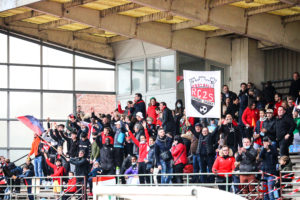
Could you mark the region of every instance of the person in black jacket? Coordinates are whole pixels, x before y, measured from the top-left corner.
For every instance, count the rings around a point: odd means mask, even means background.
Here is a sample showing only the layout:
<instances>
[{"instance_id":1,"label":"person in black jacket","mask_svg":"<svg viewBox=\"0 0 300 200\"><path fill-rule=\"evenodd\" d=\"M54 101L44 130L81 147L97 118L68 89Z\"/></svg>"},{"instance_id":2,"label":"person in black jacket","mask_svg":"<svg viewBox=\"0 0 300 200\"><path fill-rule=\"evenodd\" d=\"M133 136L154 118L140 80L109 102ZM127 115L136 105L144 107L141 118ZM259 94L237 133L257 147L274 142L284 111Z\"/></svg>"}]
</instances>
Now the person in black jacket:
<instances>
[{"instance_id":1,"label":"person in black jacket","mask_svg":"<svg viewBox=\"0 0 300 200\"><path fill-rule=\"evenodd\" d=\"M105 141L104 146L101 141L98 144L100 148L100 165L102 169L102 174L105 175L110 175L115 174L115 169L116 165L115 160L115 151L113 147L110 143L110 138L106 138Z\"/></svg>"},{"instance_id":2,"label":"person in black jacket","mask_svg":"<svg viewBox=\"0 0 300 200\"><path fill-rule=\"evenodd\" d=\"M267 82L264 89L263 88L263 92L264 98L268 104L274 104L274 97L276 93L276 90L272 84L272 82L271 81L267 81Z\"/></svg>"},{"instance_id":3,"label":"person in black jacket","mask_svg":"<svg viewBox=\"0 0 300 200\"><path fill-rule=\"evenodd\" d=\"M219 138L216 140L221 142L220 143L221 146L226 145L233 151L233 155L234 154L237 152L238 148L238 146L242 146L242 138L238 127L234 125L233 126L232 120L233 120L231 115L229 114L227 114L225 119L223 123L219 128Z\"/></svg>"},{"instance_id":4,"label":"person in black jacket","mask_svg":"<svg viewBox=\"0 0 300 200\"><path fill-rule=\"evenodd\" d=\"M239 98L235 97L237 98L233 99L233 103L231 105L230 103L226 111L225 115L230 114L233 118L234 120L238 121L239 113Z\"/></svg>"},{"instance_id":5,"label":"person in black jacket","mask_svg":"<svg viewBox=\"0 0 300 200\"><path fill-rule=\"evenodd\" d=\"M222 96L222 103L226 104L225 103L226 98L230 98L230 103L234 103L233 102L237 97L236 93L233 92L228 89L230 88L226 85L224 85L223 88L223 90L221 94Z\"/></svg>"},{"instance_id":6,"label":"person in black jacket","mask_svg":"<svg viewBox=\"0 0 300 200\"><path fill-rule=\"evenodd\" d=\"M211 172L215 157L216 144L216 140L215 136L217 131L217 128L213 133L209 133L209 131L207 127L202 128L202 132L199 136L197 151L197 154L201 155L200 156L200 165L201 173ZM200 178L201 183L213 183L214 181L214 176L211 176L201 175Z\"/></svg>"},{"instance_id":7,"label":"person in black jacket","mask_svg":"<svg viewBox=\"0 0 300 200\"><path fill-rule=\"evenodd\" d=\"M266 113L267 119L263 122L261 131L261 135L266 136L270 139L271 144L276 150L277 148L276 136L275 123L276 121L274 117L273 116L273 110L271 109L267 109Z\"/></svg>"},{"instance_id":8,"label":"person in black jacket","mask_svg":"<svg viewBox=\"0 0 300 200\"><path fill-rule=\"evenodd\" d=\"M293 79L290 86L289 91L289 95L294 96L292 97L297 98L300 90L300 79L299 74L298 72L294 72L293 75Z\"/></svg>"},{"instance_id":9,"label":"person in black jacket","mask_svg":"<svg viewBox=\"0 0 300 200\"><path fill-rule=\"evenodd\" d=\"M162 127L167 135L167 133L170 133L173 137L175 133L175 122L172 113L172 111L168 108L166 103L165 102L161 102L159 107L162 113Z\"/></svg>"},{"instance_id":10,"label":"person in black jacket","mask_svg":"<svg viewBox=\"0 0 300 200\"><path fill-rule=\"evenodd\" d=\"M143 99L142 98L142 94L140 93L136 93L135 96L134 102L135 102L133 106L133 107L130 108L130 112L135 118L136 113L141 112L143 113L143 116L146 116L146 105Z\"/></svg>"},{"instance_id":11,"label":"person in black jacket","mask_svg":"<svg viewBox=\"0 0 300 200\"><path fill-rule=\"evenodd\" d=\"M78 145L79 151L82 150L86 153L84 153L85 158L89 158L91 154L91 144L89 140L87 138L87 134L85 133L81 133L81 138Z\"/></svg>"},{"instance_id":12,"label":"person in black jacket","mask_svg":"<svg viewBox=\"0 0 300 200\"><path fill-rule=\"evenodd\" d=\"M263 147L260 153L259 158L262 159L262 166L261 170L264 172L275 175L276 176L273 176L265 174L264 177L264 178L267 182L268 189L267 191L269 192L273 190L274 188L275 183L275 179L278 173L277 172L276 166L278 163L278 156L277 149L276 149L272 146L268 137L264 137L263 140ZM272 193L266 194L264 199L275 200L274 196L274 192L270 192Z\"/></svg>"},{"instance_id":13,"label":"person in black jacket","mask_svg":"<svg viewBox=\"0 0 300 200\"><path fill-rule=\"evenodd\" d=\"M280 150L280 156L284 156L285 155L289 156L289 146L292 144L294 135L293 134L294 129L296 128L296 124L291 116L287 115L285 109L281 106L279 107L278 108L278 116L277 116L275 128L276 132L276 137L279 144Z\"/></svg>"},{"instance_id":14,"label":"person in black jacket","mask_svg":"<svg viewBox=\"0 0 300 200\"><path fill-rule=\"evenodd\" d=\"M79 146L79 142L77 138L77 133L75 132L71 132L71 138L67 137L65 134L61 134L62 137L66 140L67 144L67 154L70 158L74 158L78 156ZM74 172L75 168L75 165L71 164L70 165L70 171Z\"/></svg>"},{"instance_id":15,"label":"person in black jacket","mask_svg":"<svg viewBox=\"0 0 300 200\"><path fill-rule=\"evenodd\" d=\"M190 153L192 154L193 162L193 173L197 173L201 172L200 169L201 168L200 161L200 155L198 154L197 153L198 142L200 134L201 134L202 128L203 127L201 123L196 123L194 127L193 126L189 126L188 129L190 129L193 135L192 137L190 149ZM194 183L198 183L200 182L199 177L198 175L194 175L193 177L192 175L192 182Z\"/></svg>"},{"instance_id":16,"label":"person in black jacket","mask_svg":"<svg viewBox=\"0 0 300 200\"><path fill-rule=\"evenodd\" d=\"M84 150L80 150L79 153L79 157L77 158L67 158L67 162L68 160L70 163L75 165L75 175L78 176L83 176L85 177L85 181L84 182L84 178L77 178L76 180L76 184L85 184L84 186L85 188L83 189L86 189L88 177L89 172L90 168L89 162L85 157L85 152Z\"/></svg>"}]
</instances>

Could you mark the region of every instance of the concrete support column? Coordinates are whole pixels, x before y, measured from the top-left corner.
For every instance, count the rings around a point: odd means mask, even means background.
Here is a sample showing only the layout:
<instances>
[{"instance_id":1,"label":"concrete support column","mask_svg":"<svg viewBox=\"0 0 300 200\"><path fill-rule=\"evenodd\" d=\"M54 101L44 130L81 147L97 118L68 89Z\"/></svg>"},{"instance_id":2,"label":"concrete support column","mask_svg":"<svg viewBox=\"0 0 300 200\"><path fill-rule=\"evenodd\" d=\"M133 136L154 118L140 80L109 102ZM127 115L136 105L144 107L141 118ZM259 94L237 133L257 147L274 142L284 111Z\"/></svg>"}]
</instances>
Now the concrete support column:
<instances>
[{"instance_id":1,"label":"concrete support column","mask_svg":"<svg viewBox=\"0 0 300 200\"><path fill-rule=\"evenodd\" d=\"M232 40L232 63L230 71L230 83L229 85L231 90L238 93L240 89L240 82L246 82L250 81L254 83L256 87L261 88L261 82L264 81L264 52L257 48L257 41L247 38L241 38Z\"/></svg>"}]
</instances>

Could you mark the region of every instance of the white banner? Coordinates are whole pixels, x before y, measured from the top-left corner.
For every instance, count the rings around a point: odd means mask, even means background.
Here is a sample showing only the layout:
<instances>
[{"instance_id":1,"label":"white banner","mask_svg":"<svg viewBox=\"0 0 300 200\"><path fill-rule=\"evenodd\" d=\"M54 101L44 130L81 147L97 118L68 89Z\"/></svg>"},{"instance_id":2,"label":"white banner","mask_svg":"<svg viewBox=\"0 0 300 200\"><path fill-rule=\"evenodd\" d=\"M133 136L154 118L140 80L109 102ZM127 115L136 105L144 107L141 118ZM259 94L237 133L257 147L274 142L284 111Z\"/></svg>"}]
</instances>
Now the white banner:
<instances>
[{"instance_id":1,"label":"white banner","mask_svg":"<svg viewBox=\"0 0 300 200\"><path fill-rule=\"evenodd\" d=\"M184 70L184 84L185 104L186 114L188 117L211 118L220 118L221 114L221 75L220 71L192 71Z\"/></svg>"}]
</instances>

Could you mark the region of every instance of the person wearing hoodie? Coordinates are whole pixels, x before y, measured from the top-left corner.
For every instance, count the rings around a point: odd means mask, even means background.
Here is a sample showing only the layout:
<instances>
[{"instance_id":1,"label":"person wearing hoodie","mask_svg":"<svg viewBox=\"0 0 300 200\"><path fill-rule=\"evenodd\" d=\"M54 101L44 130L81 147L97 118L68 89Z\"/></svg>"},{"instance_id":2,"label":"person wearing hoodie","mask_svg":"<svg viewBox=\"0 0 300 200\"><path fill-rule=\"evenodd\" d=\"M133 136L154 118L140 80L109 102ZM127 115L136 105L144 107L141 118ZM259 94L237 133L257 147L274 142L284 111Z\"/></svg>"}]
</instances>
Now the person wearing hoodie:
<instances>
[{"instance_id":1,"label":"person wearing hoodie","mask_svg":"<svg viewBox=\"0 0 300 200\"><path fill-rule=\"evenodd\" d=\"M261 131L263 127L263 123L265 122L266 118L265 114L265 110L263 109L262 108L259 112L259 117L260 117L258 121L256 122L255 129L254 134L253 132L254 143L253 147L256 149L258 149L262 147L263 146L262 139L265 135L264 132Z\"/></svg>"},{"instance_id":2,"label":"person wearing hoodie","mask_svg":"<svg viewBox=\"0 0 300 200\"><path fill-rule=\"evenodd\" d=\"M162 177L161 175L161 183L164 184L168 184L171 180L171 176L170 176L164 175L167 174L168 174L172 172L171 162L172 156L170 152L170 151L172 144L172 137L170 134L166 134L163 128L159 128L161 129L158 129L158 136L155 142L155 154L156 164L158 168L161 172L161 174L164 174Z\"/></svg>"},{"instance_id":3,"label":"person wearing hoodie","mask_svg":"<svg viewBox=\"0 0 300 200\"><path fill-rule=\"evenodd\" d=\"M245 137L252 138L254 128L258 119L259 119L259 111L256 107L256 103L254 100L253 102L249 102L249 103L248 107L244 110L242 117L242 121L246 128L243 135L243 139Z\"/></svg>"},{"instance_id":4,"label":"person wearing hoodie","mask_svg":"<svg viewBox=\"0 0 300 200\"><path fill-rule=\"evenodd\" d=\"M227 146L225 145L220 149L219 154L219 155L215 161L212 168L212 172L217 174L216 183L231 183L232 181L232 175L230 174L228 174L228 178L226 181L226 175L224 174L218 174L219 173L231 173L234 171L235 167L234 162L235 164L235 158L233 157L233 153L231 149ZM229 191L229 187L228 187L230 184L225 185L218 185L218 187L220 190Z\"/></svg>"},{"instance_id":5,"label":"person wearing hoodie","mask_svg":"<svg viewBox=\"0 0 300 200\"><path fill-rule=\"evenodd\" d=\"M240 172L252 172L257 171L256 161L257 153L257 152L253 147L249 138L243 138L243 147L238 148L238 153L236 157L236 161L240 162L240 168L239 166ZM240 182L243 183L248 184L256 181L255 176L254 174L244 174L240 175ZM249 192L254 190L255 186L253 185L249 185L245 187L243 191L243 194L248 194Z\"/></svg>"},{"instance_id":6,"label":"person wearing hoodie","mask_svg":"<svg viewBox=\"0 0 300 200\"><path fill-rule=\"evenodd\" d=\"M261 151L259 157L262 161L262 168L261 170L266 173L269 173L264 175L264 178L267 182L268 189L267 190L267 194L264 195L264 199L269 200L275 200L274 196L274 192L270 192L274 189L275 181L275 179L278 174L276 167L278 163L278 156L277 149L276 149L272 146L270 141L268 137L264 137L263 140L263 146ZM270 174L276 175L274 176L268 175Z\"/></svg>"},{"instance_id":7,"label":"person wearing hoodie","mask_svg":"<svg viewBox=\"0 0 300 200\"><path fill-rule=\"evenodd\" d=\"M183 143L183 139L178 135L176 136L175 136L173 144L171 149L171 153L173 157L174 163L173 168L173 172L176 174L184 173L183 172L184 167L187 163L187 156L186 147ZM174 181L178 184L183 183L183 178L184 177L176 175Z\"/></svg>"},{"instance_id":8,"label":"person wearing hoodie","mask_svg":"<svg viewBox=\"0 0 300 200\"><path fill-rule=\"evenodd\" d=\"M146 123L144 120L143 125L145 133L145 136L143 135L140 136L140 141L136 139L130 130L128 125L126 125L126 127L131 138L138 148L139 149L138 156L139 154L138 163L138 173L141 174L146 174L146 164L145 160L147 156L148 152L149 144L149 136ZM141 184L148 183L150 183L149 177L141 176L139 176L139 180Z\"/></svg>"},{"instance_id":9,"label":"person wearing hoodie","mask_svg":"<svg viewBox=\"0 0 300 200\"><path fill-rule=\"evenodd\" d=\"M115 123L115 128L114 133L115 131L114 139L114 143L113 148L114 146L114 150L115 156L114 154L116 166L121 167L124 157L124 152L125 134L125 128L122 121L118 121L116 122Z\"/></svg>"},{"instance_id":10,"label":"person wearing hoodie","mask_svg":"<svg viewBox=\"0 0 300 200\"><path fill-rule=\"evenodd\" d=\"M158 116L156 112L156 108L160 107L159 106L159 104L156 100L156 98L152 97L151 99L150 97L150 101L147 111L147 117L151 117L153 120L153 122L152 123L156 125L157 118Z\"/></svg>"}]
</instances>

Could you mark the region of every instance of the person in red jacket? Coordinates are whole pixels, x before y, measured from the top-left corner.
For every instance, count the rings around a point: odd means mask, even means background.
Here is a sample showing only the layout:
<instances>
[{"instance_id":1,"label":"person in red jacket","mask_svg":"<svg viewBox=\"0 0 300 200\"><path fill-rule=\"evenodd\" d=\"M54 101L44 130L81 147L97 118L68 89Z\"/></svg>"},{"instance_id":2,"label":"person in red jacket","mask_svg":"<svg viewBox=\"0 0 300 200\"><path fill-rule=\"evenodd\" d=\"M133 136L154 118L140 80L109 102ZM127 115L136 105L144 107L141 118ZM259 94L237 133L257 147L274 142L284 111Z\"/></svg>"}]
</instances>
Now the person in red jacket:
<instances>
[{"instance_id":1,"label":"person in red jacket","mask_svg":"<svg viewBox=\"0 0 300 200\"><path fill-rule=\"evenodd\" d=\"M282 104L282 95L278 93L277 92L274 96L275 103L274 108L274 116L276 117L278 114L278 109Z\"/></svg>"},{"instance_id":2,"label":"person in red jacket","mask_svg":"<svg viewBox=\"0 0 300 200\"><path fill-rule=\"evenodd\" d=\"M48 165L52 168L54 172L50 177L56 177L54 178L53 179L53 192L57 194L59 194L61 191L61 187L60 185L62 184L60 176L63 176L65 174L66 170L62 165L62 163L61 159L56 159L55 164L55 165L51 163L46 153L44 153L45 158L47 165Z\"/></svg>"},{"instance_id":3,"label":"person in red jacket","mask_svg":"<svg viewBox=\"0 0 300 200\"><path fill-rule=\"evenodd\" d=\"M158 114L157 115L156 108L160 107L159 106L159 102L158 104L156 100L153 96L150 100L150 103L147 110L147 117L151 117L153 120L153 124L157 125L156 124L156 122Z\"/></svg>"},{"instance_id":4,"label":"person in red jacket","mask_svg":"<svg viewBox=\"0 0 300 200\"><path fill-rule=\"evenodd\" d=\"M243 138L248 137L246 138L251 138L253 134L253 130L256 125L256 123L259 119L259 111L256 107L256 102L254 101L252 102L250 102L248 106L244 111L242 117L242 121L246 127L246 130L244 132Z\"/></svg>"},{"instance_id":5,"label":"person in red jacket","mask_svg":"<svg viewBox=\"0 0 300 200\"><path fill-rule=\"evenodd\" d=\"M145 159L147 158L149 146L149 134L147 128L146 122L144 120L143 125L145 133L145 136L143 135L140 136L140 141L134 136L130 130L128 125L126 123L126 127L130 136L132 140L137 146L139 148L138 167L138 173L141 174L146 174L146 164ZM148 176L147 177L143 176L139 176L139 180L141 184L144 184L145 182L150 183L150 180Z\"/></svg>"},{"instance_id":6,"label":"person in red jacket","mask_svg":"<svg viewBox=\"0 0 300 200\"><path fill-rule=\"evenodd\" d=\"M235 168L234 162L235 164L235 158L233 157L233 153L231 149L227 146L225 144L219 152L219 155L215 161L212 168L212 172L217 174L216 183L226 183L226 175L222 174L218 174L219 173L232 173L232 172ZM218 185L218 187L220 190L229 191L230 185L230 184L225 185ZM232 181L232 176L233 175L229 174L227 183L231 183Z\"/></svg>"},{"instance_id":7,"label":"person in red jacket","mask_svg":"<svg viewBox=\"0 0 300 200\"><path fill-rule=\"evenodd\" d=\"M183 173L184 166L187 164L187 156L186 147L183 143L183 139L178 135L176 136L175 136L173 144L171 149L171 153L173 157L174 161L174 163L173 170L175 174L179 173ZM175 183L183 183L183 177L181 176L175 176Z\"/></svg>"},{"instance_id":8,"label":"person in red jacket","mask_svg":"<svg viewBox=\"0 0 300 200\"><path fill-rule=\"evenodd\" d=\"M62 196L62 200L66 200L73 194L77 191L76 182L76 178L74 176L74 172L71 172L70 170L69 175L69 179L67 185L68 186L66 190L64 190L64 196Z\"/></svg>"},{"instance_id":9,"label":"person in red jacket","mask_svg":"<svg viewBox=\"0 0 300 200\"><path fill-rule=\"evenodd\" d=\"M103 130L103 132L101 132L101 135L102 139L101 137L102 144L105 144L106 137L107 138L111 139L110 140L110 144L113 145L114 144L114 140L112 136L110 136L110 128L109 127L105 127Z\"/></svg>"}]
</instances>

